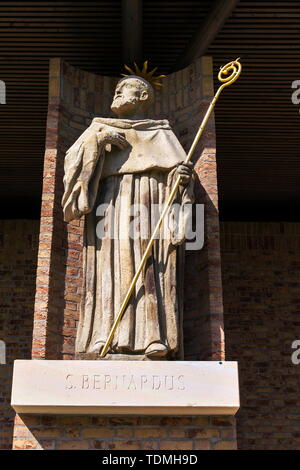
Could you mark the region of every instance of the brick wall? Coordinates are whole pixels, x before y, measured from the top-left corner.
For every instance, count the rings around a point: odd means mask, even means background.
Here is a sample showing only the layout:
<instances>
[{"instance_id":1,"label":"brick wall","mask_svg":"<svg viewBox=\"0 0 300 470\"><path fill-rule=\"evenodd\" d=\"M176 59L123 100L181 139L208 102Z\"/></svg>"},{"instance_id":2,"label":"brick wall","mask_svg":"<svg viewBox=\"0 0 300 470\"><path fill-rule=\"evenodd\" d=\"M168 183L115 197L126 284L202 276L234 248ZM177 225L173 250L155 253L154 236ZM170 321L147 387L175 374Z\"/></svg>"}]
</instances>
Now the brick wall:
<instances>
[{"instance_id":1,"label":"brick wall","mask_svg":"<svg viewBox=\"0 0 300 470\"><path fill-rule=\"evenodd\" d=\"M239 364L241 399L241 408L237 415L238 449L300 449L300 427L298 390L300 367L291 364L291 342L300 338L299 305L300 301L300 224L274 223L222 223L221 228L222 266L225 313L226 351L227 360L238 360ZM111 418L68 416L22 416L23 420L17 416L15 431L15 448L81 448L110 448L114 445L124 448L155 448L167 446L171 448L231 448L235 446L234 429L231 418L215 417L181 418L177 417ZM10 397L12 363L15 358L30 358L35 269L37 244L38 221L2 221L0 242L1 278L0 338L7 342L7 366L0 365L0 449L10 448L13 431L13 410L9 407Z\"/></svg>"},{"instance_id":2,"label":"brick wall","mask_svg":"<svg viewBox=\"0 0 300 470\"><path fill-rule=\"evenodd\" d=\"M298 395L300 366L291 365L291 342L300 338L299 308L300 298L299 280L300 274L300 224L274 223L222 223L221 229L222 265L225 314L226 348L227 360L239 360L241 408L237 415L238 449L300 449ZM83 445L87 448L109 448L113 445L131 448L150 446L188 446L208 448L234 447L234 428L231 423L231 418L202 417L196 418L106 418L100 421L100 417L56 416L23 416L24 422L17 416L15 448L41 447L45 448L74 447ZM11 381L12 361L17 358L30 358L30 352L35 263L38 225L38 221L1 221L1 284L0 337L7 341L7 366L0 365L1 386L0 399L0 448L11 448L13 411L9 406Z\"/></svg>"},{"instance_id":3,"label":"brick wall","mask_svg":"<svg viewBox=\"0 0 300 470\"><path fill-rule=\"evenodd\" d=\"M224 299L226 347L226 360L237 360L239 364L241 407L237 414L238 449L300 449L300 426L299 399L300 365L293 365L291 361L291 344L296 339L300 340L300 223L223 223L221 228L222 268Z\"/></svg>"},{"instance_id":4,"label":"brick wall","mask_svg":"<svg viewBox=\"0 0 300 470\"><path fill-rule=\"evenodd\" d=\"M14 449L92 449L97 450L101 449L112 450L154 450L158 449L165 450L231 450L236 448L236 442L234 418L213 416L183 417L109 417L62 415L58 416L48 415L35 416L31 415L16 416Z\"/></svg>"},{"instance_id":5,"label":"brick wall","mask_svg":"<svg viewBox=\"0 0 300 470\"><path fill-rule=\"evenodd\" d=\"M11 448L13 430L14 412L10 405L12 371L13 361L17 359L31 359L31 347L36 265L36 260L38 244L38 233L39 225L38 221L26 220L1 220L0 225L0 339L6 343L6 364L0 364L0 449Z\"/></svg>"},{"instance_id":6,"label":"brick wall","mask_svg":"<svg viewBox=\"0 0 300 470\"><path fill-rule=\"evenodd\" d=\"M96 76L75 68L54 58L50 64L49 101L42 201L32 352L33 359L74 359L74 346L82 283L82 240L83 220L68 224L63 223L61 203L63 188L63 164L65 151L90 123L94 116L110 116L109 108L117 78ZM129 448L193 449L200 448L234 448L236 444L234 419L230 417L165 417L151 418L125 417L101 419L89 416L28 416L16 417L14 433L14 448ZM199 178L196 187L196 200L205 204L205 245L201 251L187 253L185 292L184 332L185 336L185 357L189 360L224 359L222 296L219 236L214 120L212 116L195 156L195 168ZM152 117L169 119L183 146L188 149L213 94L212 63L210 58L204 57L184 70L169 76L161 93L157 97Z\"/></svg>"}]
</instances>

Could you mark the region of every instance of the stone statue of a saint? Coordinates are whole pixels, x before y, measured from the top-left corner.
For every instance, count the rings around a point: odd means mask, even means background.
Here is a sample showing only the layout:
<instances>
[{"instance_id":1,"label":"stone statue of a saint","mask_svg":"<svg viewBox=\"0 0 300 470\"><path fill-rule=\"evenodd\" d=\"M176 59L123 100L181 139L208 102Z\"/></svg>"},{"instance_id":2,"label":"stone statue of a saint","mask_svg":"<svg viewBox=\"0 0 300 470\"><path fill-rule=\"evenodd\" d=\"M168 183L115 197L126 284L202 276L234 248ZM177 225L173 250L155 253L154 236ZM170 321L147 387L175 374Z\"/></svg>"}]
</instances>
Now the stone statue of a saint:
<instances>
[{"instance_id":1,"label":"stone statue of a saint","mask_svg":"<svg viewBox=\"0 0 300 470\"><path fill-rule=\"evenodd\" d=\"M181 182L176 199L182 205L193 203L193 191L194 177L191 163L184 164L185 152L171 129L167 120L153 120L146 118L148 109L154 102L154 90L151 84L142 77L130 75L118 81L111 108L118 118L94 118L91 124L67 152L65 160L64 194L62 203L66 222L85 216L83 276L84 276L81 308L76 341L76 354L99 354L105 342L145 250L158 216L156 209L158 205L162 209L173 184L180 174ZM155 240L151 253L135 287L133 294L111 343L109 354L133 355L138 358L182 358L182 313L183 307L184 229L185 219L184 212L179 211L176 230L170 229ZM139 235L133 238L131 230L133 204L148 209L140 211ZM105 236L98 235L99 222L106 229Z\"/></svg>"}]
</instances>

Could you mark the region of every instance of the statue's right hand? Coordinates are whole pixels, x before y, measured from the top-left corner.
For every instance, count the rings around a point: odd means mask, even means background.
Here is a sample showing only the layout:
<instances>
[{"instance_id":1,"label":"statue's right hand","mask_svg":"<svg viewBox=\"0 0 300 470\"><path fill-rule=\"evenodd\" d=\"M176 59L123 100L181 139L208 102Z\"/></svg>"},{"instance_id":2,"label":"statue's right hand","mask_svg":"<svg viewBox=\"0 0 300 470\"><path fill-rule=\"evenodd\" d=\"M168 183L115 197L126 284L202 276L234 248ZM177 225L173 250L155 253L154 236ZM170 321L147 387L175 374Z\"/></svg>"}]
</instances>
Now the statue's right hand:
<instances>
[{"instance_id":1,"label":"statue's right hand","mask_svg":"<svg viewBox=\"0 0 300 470\"><path fill-rule=\"evenodd\" d=\"M121 149L124 149L128 144L127 140L125 138L124 134L112 131L104 131L97 133L98 144L99 143L106 145L108 144L112 145L115 145Z\"/></svg>"}]
</instances>

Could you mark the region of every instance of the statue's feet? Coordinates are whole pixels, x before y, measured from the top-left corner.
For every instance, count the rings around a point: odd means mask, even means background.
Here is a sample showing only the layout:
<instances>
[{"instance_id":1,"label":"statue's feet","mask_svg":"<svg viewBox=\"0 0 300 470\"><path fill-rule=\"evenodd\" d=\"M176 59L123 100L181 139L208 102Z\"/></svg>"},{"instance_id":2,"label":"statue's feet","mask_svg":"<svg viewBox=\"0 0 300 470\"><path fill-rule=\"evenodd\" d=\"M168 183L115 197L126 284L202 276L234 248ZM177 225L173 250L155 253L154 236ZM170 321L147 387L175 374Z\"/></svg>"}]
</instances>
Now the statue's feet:
<instances>
[{"instance_id":1,"label":"statue's feet","mask_svg":"<svg viewBox=\"0 0 300 470\"><path fill-rule=\"evenodd\" d=\"M88 352L91 353L96 354L100 354L102 349L103 348L105 343L103 341L99 341L95 343L94 344L92 347L90 347Z\"/></svg>"},{"instance_id":2,"label":"statue's feet","mask_svg":"<svg viewBox=\"0 0 300 470\"><path fill-rule=\"evenodd\" d=\"M145 355L148 357L163 357L167 355L168 351L167 347L161 343L151 343L147 348L145 352Z\"/></svg>"}]
</instances>

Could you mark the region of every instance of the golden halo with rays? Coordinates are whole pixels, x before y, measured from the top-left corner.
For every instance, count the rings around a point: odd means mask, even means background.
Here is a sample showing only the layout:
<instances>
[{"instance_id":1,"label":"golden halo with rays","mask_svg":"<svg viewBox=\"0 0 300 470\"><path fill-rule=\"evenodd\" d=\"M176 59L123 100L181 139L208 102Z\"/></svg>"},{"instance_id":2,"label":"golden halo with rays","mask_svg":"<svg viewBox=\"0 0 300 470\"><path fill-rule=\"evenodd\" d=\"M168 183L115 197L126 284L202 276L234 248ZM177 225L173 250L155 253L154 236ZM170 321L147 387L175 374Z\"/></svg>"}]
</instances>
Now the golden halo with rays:
<instances>
[{"instance_id":1,"label":"golden halo with rays","mask_svg":"<svg viewBox=\"0 0 300 470\"><path fill-rule=\"evenodd\" d=\"M125 64L124 63L124 68L130 73L128 74L121 74L121 76L126 77L130 75L135 75L145 79L147 81L154 87L160 87L164 85L158 80L159 80L166 77L166 75L161 75L155 76L154 73L156 72L157 68L156 66L152 71L148 71L148 61L144 61L142 69L139 68L135 62L134 61L134 66L135 70L134 70Z\"/></svg>"}]
</instances>

